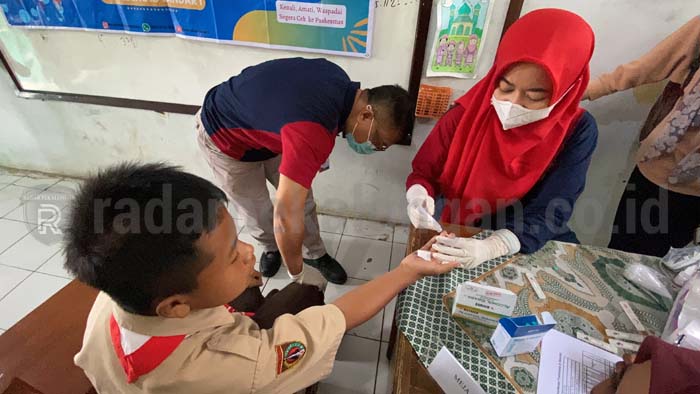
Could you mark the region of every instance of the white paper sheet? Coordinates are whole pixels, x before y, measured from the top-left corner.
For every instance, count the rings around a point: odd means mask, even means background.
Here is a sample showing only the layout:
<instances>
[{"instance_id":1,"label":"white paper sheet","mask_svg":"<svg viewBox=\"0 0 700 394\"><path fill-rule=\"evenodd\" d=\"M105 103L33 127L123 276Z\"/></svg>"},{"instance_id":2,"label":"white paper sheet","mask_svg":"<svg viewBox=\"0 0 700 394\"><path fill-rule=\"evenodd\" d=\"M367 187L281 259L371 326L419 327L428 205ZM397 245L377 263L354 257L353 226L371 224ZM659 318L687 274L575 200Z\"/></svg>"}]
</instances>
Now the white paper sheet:
<instances>
[{"instance_id":1,"label":"white paper sheet","mask_svg":"<svg viewBox=\"0 0 700 394\"><path fill-rule=\"evenodd\" d=\"M551 330L543 339L541 351L537 394L589 394L594 386L611 376L616 362L623 361L620 357L555 330Z\"/></svg>"},{"instance_id":2,"label":"white paper sheet","mask_svg":"<svg viewBox=\"0 0 700 394\"><path fill-rule=\"evenodd\" d=\"M429 365L428 370L435 380L444 391L451 394L486 394L481 387L471 375L459 362L446 347L443 346L431 364Z\"/></svg>"}]
</instances>

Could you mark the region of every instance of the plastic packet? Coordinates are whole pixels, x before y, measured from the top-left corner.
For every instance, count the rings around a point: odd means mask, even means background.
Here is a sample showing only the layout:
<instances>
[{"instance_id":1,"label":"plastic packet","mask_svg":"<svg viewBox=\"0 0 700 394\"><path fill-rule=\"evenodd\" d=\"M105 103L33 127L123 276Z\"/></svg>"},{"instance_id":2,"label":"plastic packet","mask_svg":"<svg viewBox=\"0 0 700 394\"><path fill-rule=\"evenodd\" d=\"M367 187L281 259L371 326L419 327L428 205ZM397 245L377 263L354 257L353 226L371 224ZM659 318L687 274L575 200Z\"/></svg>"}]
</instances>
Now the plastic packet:
<instances>
[{"instance_id":1,"label":"plastic packet","mask_svg":"<svg viewBox=\"0 0 700 394\"><path fill-rule=\"evenodd\" d=\"M669 343L696 350L700 350L700 270L694 274L692 278L685 283L678 295L673 305L662 336L662 339Z\"/></svg>"},{"instance_id":2,"label":"plastic packet","mask_svg":"<svg viewBox=\"0 0 700 394\"><path fill-rule=\"evenodd\" d=\"M662 259L663 265L674 271L680 271L691 265L700 264L700 246L692 246L694 247L678 248L671 248L668 252Z\"/></svg>"}]
</instances>

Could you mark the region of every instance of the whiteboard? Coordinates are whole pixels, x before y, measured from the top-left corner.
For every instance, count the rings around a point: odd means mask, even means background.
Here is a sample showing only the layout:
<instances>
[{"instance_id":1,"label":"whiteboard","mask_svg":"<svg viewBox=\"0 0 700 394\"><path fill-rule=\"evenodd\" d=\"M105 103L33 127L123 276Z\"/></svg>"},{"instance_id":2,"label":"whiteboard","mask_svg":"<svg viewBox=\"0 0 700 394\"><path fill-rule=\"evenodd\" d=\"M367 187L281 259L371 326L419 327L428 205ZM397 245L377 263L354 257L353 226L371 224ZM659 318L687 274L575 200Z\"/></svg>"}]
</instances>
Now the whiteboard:
<instances>
[{"instance_id":1,"label":"whiteboard","mask_svg":"<svg viewBox=\"0 0 700 394\"><path fill-rule=\"evenodd\" d=\"M418 0L388 1L375 2L372 54L370 58L355 58L220 44L179 38L53 29L28 29L9 26L0 11L0 47L23 88L27 90L49 91L197 105L201 105L204 95L210 88L239 73L244 68L270 59L298 56L310 58L324 57L340 65L353 80L361 82L363 87L372 87L385 84L398 84L408 89L419 4Z\"/></svg>"}]
</instances>

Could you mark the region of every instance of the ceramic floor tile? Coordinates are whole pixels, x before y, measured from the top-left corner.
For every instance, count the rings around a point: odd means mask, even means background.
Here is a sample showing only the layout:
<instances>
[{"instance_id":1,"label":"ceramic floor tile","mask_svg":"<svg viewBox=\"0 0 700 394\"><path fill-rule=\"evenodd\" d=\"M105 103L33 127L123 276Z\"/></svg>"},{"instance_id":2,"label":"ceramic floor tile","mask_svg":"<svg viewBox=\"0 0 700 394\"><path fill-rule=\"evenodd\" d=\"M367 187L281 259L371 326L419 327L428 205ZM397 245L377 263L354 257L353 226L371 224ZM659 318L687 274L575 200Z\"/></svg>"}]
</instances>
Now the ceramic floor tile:
<instances>
[{"instance_id":1,"label":"ceramic floor tile","mask_svg":"<svg viewBox=\"0 0 700 394\"><path fill-rule=\"evenodd\" d=\"M31 273L30 271L22 270L17 268L0 265L0 300L19 284L23 280L28 277Z\"/></svg>"},{"instance_id":2,"label":"ceramic floor tile","mask_svg":"<svg viewBox=\"0 0 700 394\"><path fill-rule=\"evenodd\" d=\"M57 276L69 279L73 278L71 274L64 268L65 257L62 251L59 251L55 254L47 261L37 270L39 272Z\"/></svg>"},{"instance_id":3,"label":"ceramic floor tile","mask_svg":"<svg viewBox=\"0 0 700 394\"><path fill-rule=\"evenodd\" d=\"M40 273L33 273L0 301L0 328L7 330L33 310L70 282L70 280Z\"/></svg>"},{"instance_id":4,"label":"ceramic floor tile","mask_svg":"<svg viewBox=\"0 0 700 394\"><path fill-rule=\"evenodd\" d=\"M15 209L3 218L36 225L40 222L45 226L49 226L53 225L57 228L63 228L68 222L68 210L60 205L51 203L50 207L43 204L39 205L31 204L25 204Z\"/></svg>"},{"instance_id":5,"label":"ceramic floor tile","mask_svg":"<svg viewBox=\"0 0 700 394\"><path fill-rule=\"evenodd\" d=\"M4 252L5 250L31 232L37 226L30 225L23 223L4 219L0 219L0 253Z\"/></svg>"},{"instance_id":6,"label":"ceramic floor tile","mask_svg":"<svg viewBox=\"0 0 700 394\"><path fill-rule=\"evenodd\" d=\"M49 231L47 232L45 227L39 227L34 230L9 248L0 254L0 264L16 267L33 271L38 268L60 250L61 246L61 239L59 235L54 235Z\"/></svg>"},{"instance_id":7,"label":"ceramic floor tile","mask_svg":"<svg viewBox=\"0 0 700 394\"><path fill-rule=\"evenodd\" d=\"M7 173L0 173L0 184L11 184L21 179L23 177L21 176L15 175Z\"/></svg>"},{"instance_id":8,"label":"ceramic floor tile","mask_svg":"<svg viewBox=\"0 0 700 394\"><path fill-rule=\"evenodd\" d=\"M382 342L389 342L391 331L393 324L396 302L396 297L390 301L384 309L383 314L383 320L381 334L381 338Z\"/></svg>"},{"instance_id":9,"label":"ceramic floor tile","mask_svg":"<svg viewBox=\"0 0 700 394\"><path fill-rule=\"evenodd\" d=\"M46 190L60 181L61 181L61 178L40 178L34 177L26 176L14 182L15 185L31 188L42 190Z\"/></svg>"},{"instance_id":10,"label":"ceramic floor tile","mask_svg":"<svg viewBox=\"0 0 700 394\"><path fill-rule=\"evenodd\" d=\"M356 219L348 219L345 226L343 234L353 236L378 240L392 242L393 234L394 231L393 226L385 223Z\"/></svg>"},{"instance_id":11,"label":"ceramic floor tile","mask_svg":"<svg viewBox=\"0 0 700 394\"><path fill-rule=\"evenodd\" d=\"M241 219L235 219L234 217L234 222L236 226L238 234L240 234L245 232L245 225L243 220Z\"/></svg>"},{"instance_id":12,"label":"ceramic floor tile","mask_svg":"<svg viewBox=\"0 0 700 394\"><path fill-rule=\"evenodd\" d=\"M332 257L336 257L338 249L341 239L341 235L338 234L322 232L321 237L323 241L326 248L327 253Z\"/></svg>"},{"instance_id":13,"label":"ceramic floor tile","mask_svg":"<svg viewBox=\"0 0 700 394\"><path fill-rule=\"evenodd\" d=\"M13 185L9 185L0 190L0 217L3 217L21 205L28 199L32 198L38 194L38 190Z\"/></svg>"},{"instance_id":14,"label":"ceramic floor tile","mask_svg":"<svg viewBox=\"0 0 700 394\"><path fill-rule=\"evenodd\" d=\"M344 267L349 277L359 279L370 280L388 271L390 263L391 251L391 243L387 242L343 235L336 258Z\"/></svg>"},{"instance_id":15,"label":"ceramic floor tile","mask_svg":"<svg viewBox=\"0 0 700 394\"><path fill-rule=\"evenodd\" d=\"M391 370L390 361L386 356L388 345L387 343L382 343L381 346L379 358L379 362L376 381L375 394L391 394L393 390L393 378Z\"/></svg>"},{"instance_id":16,"label":"ceramic floor tile","mask_svg":"<svg viewBox=\"0 0 700 394\"><path fill-rule=\"evenodd\" d=\"M408 242L409 232L409 227L404 225L396 225L394 228L394 235L393 242L396 243L400 243L405 244Z\"/></svg>"},{"instance_id":17,"label":"ceramic floor tile","mask_svg":"<svg viewBox=\"0 0 700 394\"><path fill-rule=\"evenodd\" d=\"M396 297L384 308L384 314L382 330L382 336L381 340L384 342L388 342L390 337L391 330L393 323L393 319L396 303ZM406 244L393 243L392 248L392 253L390 270L394 270L401 263L406 251Z\"/></svg>"},{"instance_id":18,"label":"ceramic floor tile","mask_svg":"<svg viewBox=\"0 0 700 394\"><path fill-rule=\"evenodd\" d=\"M406 254L407 244L394 243L392 246L392 251L390 269L391 270L399 266Z\"/></svg>"},{"instance_id":19,"label":"ceramic floor tile","mask_svg":"<svg viewBox=\"0 0 700 394\"><path fill-rule=\"evenodd\" d=\"M343 340L336 356L336 361L331 375L326 379L319 383L319 394L370 394L374 393L375 382L377 374L377 369L378 357L380 349L380 342L354 336L346 335Z\"/></svg>"},{"instance_id":20,"label":"ceramic floor tile","mask_svg":"<svg viewBox=\"0 0 700 394\"><path fill-rule=\"evenodd\" d=\"M16 208L6 215L5 218L13 220L36 224L40 221L45 224L52 223L56 223L67 218L68 208L73 198L72 194L58 192L53 189L43 191L36 189L32 189L38 194L28 194L24 196L25 201L22 205Z\"/></svg>"},{"instance_id":21,"label":"ceramic floor tile","mask_svg":"<svg viewBox=\"0 0 700 394\"><path fill-rule=\"evenodd\" d=\"M383 312L381 309L378 313L365 323L349 331L348 334L375 340L380 340L382 331L382 320ZM329 283L325 292L325 303L331 303L348 292L362 285L367 283L367 281L354 279L350 279L343 285L338 285Z\"/></svg>"},{"instance_id":22,"label":"ceramic floor tile","mask_svg":"<svg viewBox=\"0 0 700 394\"><path fill-rule=\"evenodd\" d=\"M36 224L38 220L30 218L26 213L25 207L21 205L12 210L12 211L3 217L5 219L32 224Z\"/></svg>"},{"instance_id":23,"label":"ceramic floor tile","mask_svg":"<svg viewBox=\"0 0 700 394\"><path fill-rule=\"evenodd\" d=\"M241 215L239 214L235 208L234 204L230 202L230 199L229 202L227 206L227 209L231 215L232 218L237 219L241 219Z\"/></svg>"},{"instance_id":24,"label":"ceramic floor tile","mask_svg":"<svg viewBox=\"0 0 700 394\"><path fill-rule=\"evenodd\" d=\"M346 218L342 217L335 216L329 215L318 215L319 227L322 232L326 232L338 234L342 234L346 223Z\"/></svg>"},{"instance_id":25,"label":"ceramic floor tile","mask_svg":"<svg viewBox=\"0 0 700 394\"><path fill-rule=\"evenodd\" d=\"M65 178L57 183L50 187L49 190L56 191L68 194L73 195L79 190L82 181L74 179Z\"/></svg>"}]
</instances>

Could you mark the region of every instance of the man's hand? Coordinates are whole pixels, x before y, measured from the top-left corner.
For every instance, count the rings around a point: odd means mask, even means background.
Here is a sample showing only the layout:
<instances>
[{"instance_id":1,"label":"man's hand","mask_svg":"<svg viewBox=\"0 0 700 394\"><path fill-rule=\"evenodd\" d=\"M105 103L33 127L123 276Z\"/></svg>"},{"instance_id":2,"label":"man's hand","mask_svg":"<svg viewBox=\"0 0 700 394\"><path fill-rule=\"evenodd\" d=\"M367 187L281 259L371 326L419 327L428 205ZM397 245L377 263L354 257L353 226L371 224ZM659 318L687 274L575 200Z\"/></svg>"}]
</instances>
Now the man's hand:
<instances>
[{"instance_id":1,"label":"man's hand","mask_svg":"<svg viewBox=\"0 0 700 394\"><path fill-rule=\"evenodd\" d=\"M309 285L317 287L321 292L325 291L327 285L327 281L318 270L312 267L306 265L302 265L302 270L297 274L293 274L289 273L290 278L296 283L303 285Z\"/></svg>"}]
</instances>

